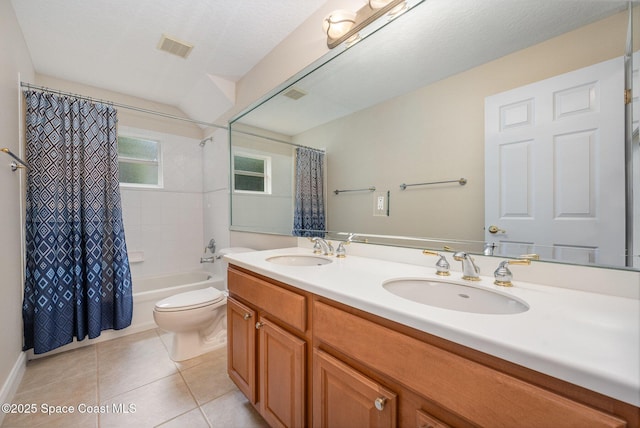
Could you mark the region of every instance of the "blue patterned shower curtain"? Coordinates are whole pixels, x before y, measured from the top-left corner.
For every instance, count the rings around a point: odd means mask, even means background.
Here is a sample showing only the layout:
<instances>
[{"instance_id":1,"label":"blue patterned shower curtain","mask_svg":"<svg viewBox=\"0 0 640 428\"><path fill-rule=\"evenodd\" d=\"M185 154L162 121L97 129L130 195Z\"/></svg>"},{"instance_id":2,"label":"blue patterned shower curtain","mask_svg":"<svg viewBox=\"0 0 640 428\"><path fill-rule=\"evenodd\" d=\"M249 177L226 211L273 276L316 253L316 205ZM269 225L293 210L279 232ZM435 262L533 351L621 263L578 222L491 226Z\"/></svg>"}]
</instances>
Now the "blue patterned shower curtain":
<instances>
[{"instance_id":1,"label":"blue patterned shower curtain","mask_svg":"<svg viewBox=\"0 0 640 428\"><path fill-rule=\"evenodd\" d=\"M325 220L324 191L323 193L324 167L324 154L316 150L301 147L296 149L295 205L293 235L298 236L318 236L323 237L326 231Z\"/></svg>"},{"instance_id":2,"label":"blue patterned shower curtain","mask_svg":"<svg viewBox=\"0 0 640 428\"><path fill-rule=\"evenodd\" d=\"M78 339L95 338L105 329L121 329L130 325L132 314L132 286L123 227L118 177L116 110L108 105L36 91L25 91L26 105L26 157L31 168L27 180L26 213L26 275L23 304L24 350L33 348L36 354L43 353Z\"/></svg>"}]
</instances>

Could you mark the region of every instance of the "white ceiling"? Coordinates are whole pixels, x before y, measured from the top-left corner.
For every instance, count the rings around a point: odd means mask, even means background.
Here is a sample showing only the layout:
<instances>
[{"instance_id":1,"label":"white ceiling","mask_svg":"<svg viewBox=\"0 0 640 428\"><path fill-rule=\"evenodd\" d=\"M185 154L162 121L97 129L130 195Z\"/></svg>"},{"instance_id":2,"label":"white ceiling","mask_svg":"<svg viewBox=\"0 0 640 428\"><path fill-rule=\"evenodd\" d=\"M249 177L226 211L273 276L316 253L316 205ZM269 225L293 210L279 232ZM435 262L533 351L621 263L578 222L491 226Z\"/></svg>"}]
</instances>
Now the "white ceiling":
<instances>
[{"instance_id":1,"label":"white ceiling","mask_svg":"<svg viewBox=\"0 0 640 428\"><path fill-rule=\"evenodd\" d=\"M92 0L11 0L30 53L36 72L176 106L193 119L212 122L234 105L235 83L327 0ZM156 49L162 33L196 45L188 58L184 59Z\"/></svg>"}]
</instances>

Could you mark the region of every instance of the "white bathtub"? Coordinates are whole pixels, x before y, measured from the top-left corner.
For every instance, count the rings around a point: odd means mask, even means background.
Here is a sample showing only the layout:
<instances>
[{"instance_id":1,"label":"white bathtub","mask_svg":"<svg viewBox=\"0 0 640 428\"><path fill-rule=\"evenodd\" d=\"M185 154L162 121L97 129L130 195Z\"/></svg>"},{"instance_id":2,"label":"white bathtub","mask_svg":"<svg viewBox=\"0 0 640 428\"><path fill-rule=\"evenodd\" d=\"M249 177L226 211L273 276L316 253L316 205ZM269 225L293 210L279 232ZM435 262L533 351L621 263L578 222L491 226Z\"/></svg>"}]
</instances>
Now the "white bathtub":
<instances>
[{"instance_id":1,"label":"white bathtub","mask_svg":"<svg viewBox=\"0 0 640 428\"><path fill-rule=\"evenodd\" d=\"M133 288L133 317L130 329L139 331L156 327L153 317L153 310L156 303L160 300L173 295L184 292L209 287L213 287L223 291L224 289L224 277L207 272L201 271L195 272L190 272L170 274L154 276L136 277L132 278Z\"/></svg>"}]
</instances>

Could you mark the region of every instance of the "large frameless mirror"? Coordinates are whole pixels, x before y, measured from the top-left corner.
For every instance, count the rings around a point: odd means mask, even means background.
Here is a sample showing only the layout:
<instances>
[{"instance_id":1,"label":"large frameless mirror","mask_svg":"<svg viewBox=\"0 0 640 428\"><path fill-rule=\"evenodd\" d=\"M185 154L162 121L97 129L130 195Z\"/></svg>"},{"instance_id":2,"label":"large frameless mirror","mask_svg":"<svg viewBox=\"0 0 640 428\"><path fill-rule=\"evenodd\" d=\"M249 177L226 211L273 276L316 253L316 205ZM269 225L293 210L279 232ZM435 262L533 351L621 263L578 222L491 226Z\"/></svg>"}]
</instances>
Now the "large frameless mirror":
<instances>
[{"instance_id":1,"label":"large frameless mirror","mask_svg":"<svg viewBox=\"0 0 640 428\"><path fill-rule=\"evenodd\" d=\"M232 229L290 235L293 229L295 145L325 150L324 198L327 234L342 237L353 232L358 240L408 246L441 248L445 245L487 255L515 257L535 253L543 260L624 268L639 257L626 257L635 240L628 237L639 210L631 211L631 228L629 224L627 185L637 189L625 174L625 126L625 56L629 42L629 1L473 1L432 0L418 3L411 10L313 70L307 70L231 122L232 155L263 157L270 187L255 194L232 189ZM636 27L632 45L637 50L640 38ZM634 60L636 88L638 81L638 62ZM638 109L633 107L636 133ZM636 22L640 7L633 5ZM637 108L637 90L633 99Z\"/></svg>"}]
</instances>

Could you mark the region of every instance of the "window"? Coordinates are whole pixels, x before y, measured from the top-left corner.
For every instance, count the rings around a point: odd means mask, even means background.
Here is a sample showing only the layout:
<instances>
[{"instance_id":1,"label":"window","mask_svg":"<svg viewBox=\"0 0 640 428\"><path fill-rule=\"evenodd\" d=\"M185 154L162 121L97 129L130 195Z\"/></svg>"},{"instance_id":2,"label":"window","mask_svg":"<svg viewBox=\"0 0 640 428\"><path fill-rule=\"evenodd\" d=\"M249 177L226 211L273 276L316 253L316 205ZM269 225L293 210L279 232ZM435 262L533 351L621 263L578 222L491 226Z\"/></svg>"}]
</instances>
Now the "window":
<instances>
[{"instance_id":1,"label":"window","mask_svg":"<svg viewBox=\"0 0 640 428\"><path fill-rule=\"evenodd\" d=\"M270 158L261 156L243 153L236 153L233 157L233 171L234 183L233 187L235 192L250 192L271 194L270 169Z\"/></svg>"},{"instance_id":2,"label":"window","mask_svg":"<svg viewBox=\"0 0 640 428\"><path fill-rule=\"evenodd\" d=\"M162 187L162 181L160 155L160 143L156 141L140 138L128 136L118 136L118 140L119 180L121 185L141 187Z\"/></svg>"}]
</instances>

